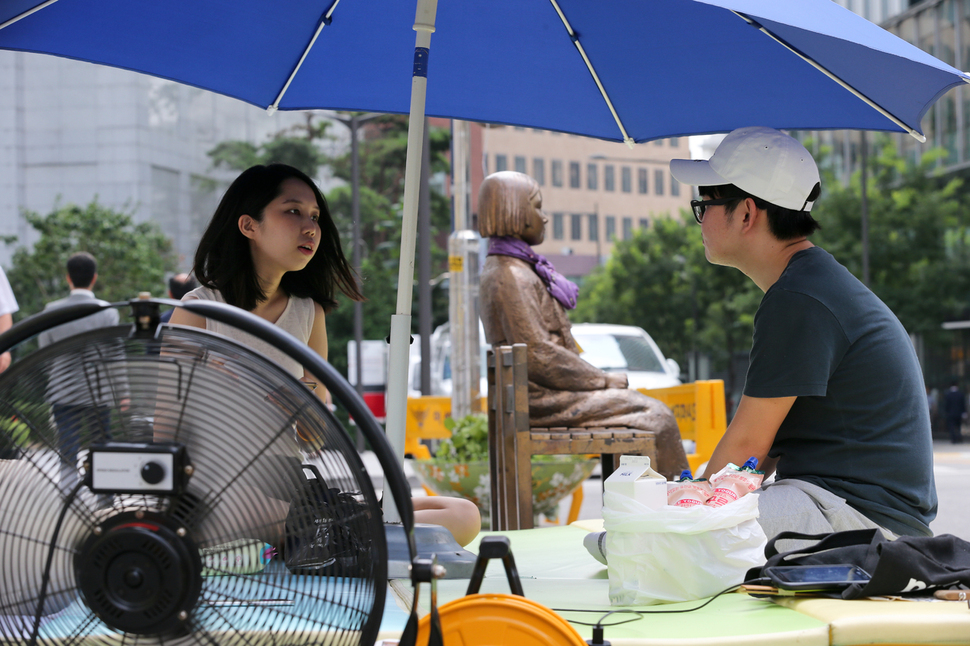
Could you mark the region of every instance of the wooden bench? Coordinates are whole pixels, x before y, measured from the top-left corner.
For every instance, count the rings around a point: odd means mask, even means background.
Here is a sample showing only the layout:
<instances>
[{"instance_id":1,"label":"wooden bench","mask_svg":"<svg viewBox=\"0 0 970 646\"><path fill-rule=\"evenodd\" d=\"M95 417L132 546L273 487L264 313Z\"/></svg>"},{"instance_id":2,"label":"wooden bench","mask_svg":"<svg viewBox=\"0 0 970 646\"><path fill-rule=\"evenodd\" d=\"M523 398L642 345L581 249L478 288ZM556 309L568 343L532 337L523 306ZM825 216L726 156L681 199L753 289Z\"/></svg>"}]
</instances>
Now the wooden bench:
<instances>
[{"instance_id":1,"label":"wooden bench","mask_svg":"<svg viewBox=\"0 0 970 646\"><path fill-rule=\"evenodd\" d=\"M499 346L488 352L488 396L489 454L491 485L491 529L499 531L533 528L531 461L532 455L576 454L600 454L603 481L614 470L618 454L645 455L656 461L655 437L654 432L623 428L531 428L529 422L527 348L524 343L510 346Z\"/></svg>"}]
</instances>

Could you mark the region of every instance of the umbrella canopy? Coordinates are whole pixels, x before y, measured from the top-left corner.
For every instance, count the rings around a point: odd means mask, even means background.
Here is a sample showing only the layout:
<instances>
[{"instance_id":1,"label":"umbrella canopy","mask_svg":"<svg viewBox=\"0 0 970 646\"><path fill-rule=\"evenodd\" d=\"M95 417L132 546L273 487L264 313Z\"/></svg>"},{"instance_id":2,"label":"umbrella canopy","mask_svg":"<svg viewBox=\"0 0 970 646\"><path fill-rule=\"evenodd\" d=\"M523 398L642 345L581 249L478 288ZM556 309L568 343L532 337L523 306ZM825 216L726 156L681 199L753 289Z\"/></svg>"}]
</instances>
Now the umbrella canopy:
<instances>
[{"instance_id":1,"label":"umbrella canopy","mask_svg":"<svg viewBox=\"0 0 970 646\"><path fill-rule=\"evenodd\" d=\"M465 0L457 1L417 0L417 9L403 1L341 0L6 0L0 7L0 49L45 53L138 71L221 93L270 110L339 109L410 114L397 306L392 317L386 435L403 457L408 351L421 142L425 115L541 128L632 143L664 137L719 132L750 125L806 129L864 129L908 132L921 139L920 120L930 105L946 91L969 77L828 0ZM384 517L397 517L392 505Z\"/></svg>"},{"instance_id":2,"label":"umbrella canopy","mask_svg":"<svg viewBox=\"0 0 970 646\"><path fill-rule=\"evenodd\" d=\"M936 99L967 76L829 0L489 0L485 2L441 2L438 7L428 69L427 115L535 127L615 140L645 141L668 136L721 132L748 125L806 129L834 128L920 131L920 118ZM0 8L0 48L53 54L139 71L221 93L261 107L297 110L324 108L409 113L415 11L413 3L370 0L174 0L159 2L120 0L6 0ZM5 25L38 6L39 10Z\"/></svg>"}]
</instances>

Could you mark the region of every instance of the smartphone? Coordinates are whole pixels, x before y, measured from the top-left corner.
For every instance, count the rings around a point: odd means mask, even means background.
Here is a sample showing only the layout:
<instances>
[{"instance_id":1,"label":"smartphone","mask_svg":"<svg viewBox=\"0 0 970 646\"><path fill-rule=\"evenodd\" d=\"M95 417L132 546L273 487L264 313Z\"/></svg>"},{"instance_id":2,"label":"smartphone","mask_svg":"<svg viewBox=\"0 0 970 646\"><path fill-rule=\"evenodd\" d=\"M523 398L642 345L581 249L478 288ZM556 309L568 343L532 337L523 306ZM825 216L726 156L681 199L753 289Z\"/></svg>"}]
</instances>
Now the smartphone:
<instances>
[{"instance_id":1,"label":"smartphone","mask_svg":"<svg viewBox=\"0 0 970 646\"><path fill-rule=\"evenodd\" d=\"M831 565L804 565L778 566L765 568L764 573L777 588L786 590L809 591L819 591L842 590L853 584L865 584L871 579L870 575L858 566L846 564L835 564Z\"/></svg>"}]
</instances>

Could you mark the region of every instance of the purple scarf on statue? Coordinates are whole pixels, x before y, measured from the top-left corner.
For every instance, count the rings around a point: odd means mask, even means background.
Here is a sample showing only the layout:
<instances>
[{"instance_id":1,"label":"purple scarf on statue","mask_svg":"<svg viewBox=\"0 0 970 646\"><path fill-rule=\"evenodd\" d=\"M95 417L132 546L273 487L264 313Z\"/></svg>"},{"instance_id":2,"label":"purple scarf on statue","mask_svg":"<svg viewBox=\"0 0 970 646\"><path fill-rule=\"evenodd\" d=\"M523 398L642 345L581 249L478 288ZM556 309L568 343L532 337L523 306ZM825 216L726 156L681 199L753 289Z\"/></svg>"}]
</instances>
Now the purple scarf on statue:
<instances>
[{"instance_id":1,"label":"purple scarf on statue","mask_svg":"<svg viewBox=\"0 0 970 646\"><path fill-rule=\"evenodd\" d=\"M509 236L496 236L489 239L488 255L503 255L515 257L531 264L535 272L544 283L548 292L566 309L572 309L576 308L579 287L557 272L552 264L543 256L534 252L529 244L518 238Z\"/></svg>"}]
</instances>

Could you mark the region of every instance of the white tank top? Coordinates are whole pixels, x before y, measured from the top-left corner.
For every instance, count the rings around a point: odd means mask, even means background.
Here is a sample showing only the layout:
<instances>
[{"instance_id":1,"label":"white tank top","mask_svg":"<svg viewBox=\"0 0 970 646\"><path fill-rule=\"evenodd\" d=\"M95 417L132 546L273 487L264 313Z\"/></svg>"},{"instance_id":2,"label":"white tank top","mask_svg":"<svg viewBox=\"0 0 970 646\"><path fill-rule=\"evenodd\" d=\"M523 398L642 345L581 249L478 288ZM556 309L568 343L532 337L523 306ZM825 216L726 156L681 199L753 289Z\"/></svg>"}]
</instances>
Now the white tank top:
<instances>
[{"instance_id":1,"label":"white tank top","mask_svg":"<svg viewBox=\"0 0 970 646\"><path fill-rule=\"evenodd\" d=\"M268 343L232 326L206 318L206 329L234 340L271 359L297 378L303 378L304 370L301 364ZM274 325L289 333L304 344L308 343L315 316L315 308L313 299L290 297L284 310ZM204 287L198 287L185 295L182 300L198 299L226 303L220 292Z\"/></svg>"}]
</instances>

